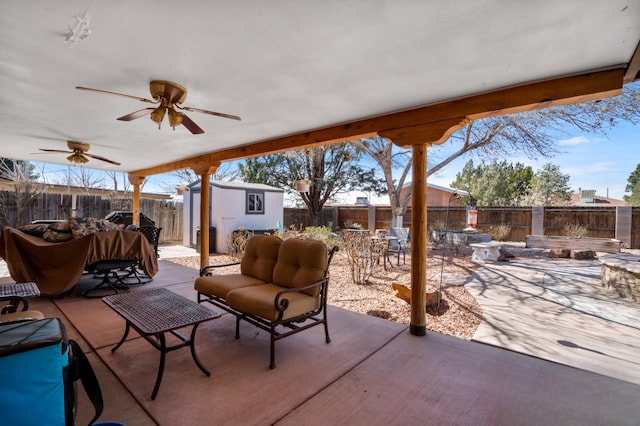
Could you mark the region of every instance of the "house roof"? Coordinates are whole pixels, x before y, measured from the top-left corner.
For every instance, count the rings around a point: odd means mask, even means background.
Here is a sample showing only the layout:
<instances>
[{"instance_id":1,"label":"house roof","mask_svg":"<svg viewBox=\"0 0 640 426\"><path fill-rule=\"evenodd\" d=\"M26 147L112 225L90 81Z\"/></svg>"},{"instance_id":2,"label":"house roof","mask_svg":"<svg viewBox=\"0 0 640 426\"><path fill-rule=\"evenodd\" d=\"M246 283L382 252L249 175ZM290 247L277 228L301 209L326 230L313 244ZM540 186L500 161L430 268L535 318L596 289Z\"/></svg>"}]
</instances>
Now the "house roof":
<instances>
[{"instance_id":1,"label":"house roof","mask_svg":"<svg viewBox=\"0 0 640 426\"><path fill-rule=\"evenodd\" d=\"M120 167L91 158L86 167L127 172L142 176L185 168L207 167L216 162L376 134L406 143L440 140L451 127L482 116L618 94L622 83L637 79L640 66L640 0L583 1L579 0L520 2L487 0L429 1L330 1L304 2L285 0L242 2L195 0L190 2L127 0L99 2L33 0L26 2L8 0L0 3L0 134L2 157L67 164L65 153L41 153L40 148L66 150L67 139L91 143L90 153L118 161ZM170 80L185 86L189 92L183 105L241 116L242 122L194 112L187 113L206 133L194 136L182 125L171 131L166 122L160 130L146 116L126 123L115 118L149 106L134 99L74 89L80 85L148 99L150 80Z\"/></svg>"},{"instance_id":2,"label":"house roof","mask_svg":"<svg viewBox=\"0 0 640 426\"><path fill-rule=\"evenodd\" d=\"M580 194L571 194L571 205L575 206L598 207L605 207L626 206L626 202L623 200L605 197L599 196L595 196L591 198L582 198Z\"/></svg>"},{"instance_id":3,"label":"house roof","mask_svg":"<svg viewBox=\"0 0 640 426\"><path fill-rule=\"evenodd\" d=\"M271 192L284 192L283 189L264 184L256 183L250 183L235 181L210 181L210 186L214 186L220 188L239 190L244 190L249 189L266 191ZM197 181L188 186L190 188L201 189L201 182Z\"/></svg>"}]
</instances>

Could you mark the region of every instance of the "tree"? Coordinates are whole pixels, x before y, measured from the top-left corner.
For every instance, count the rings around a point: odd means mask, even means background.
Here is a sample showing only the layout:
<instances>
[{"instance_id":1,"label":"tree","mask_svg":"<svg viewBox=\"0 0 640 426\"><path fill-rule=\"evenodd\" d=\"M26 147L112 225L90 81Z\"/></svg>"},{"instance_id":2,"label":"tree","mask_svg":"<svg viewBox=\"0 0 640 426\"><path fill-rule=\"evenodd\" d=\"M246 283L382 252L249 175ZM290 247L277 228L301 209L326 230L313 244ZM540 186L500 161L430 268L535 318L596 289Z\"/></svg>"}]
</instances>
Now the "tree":
<instances>
[{"instance_id":1,"label":"tree","mask_svg":"<svg viewBox=\"0 0 640 426\"><path fill-rule=\"evenodd\" d=\"M622 198L626 201L627 205L636 206L640 205L640 164L638 164L636 168L630 175L628 179L628 182L625 188L625 192L630 192L630 195L626 195Z\"/></svg>"},{"instance_id":2,"label":"tree","mask_svg":"<svg viewBox=\"0 0 640 426\"><path fill-rule=\"evenodd\" d=\"M436 173L458 157L474 152L486 159L500 159L518 152L523 153L531 157L550 157L558 151L555 134L578 130L584 132L604 134L621 122L640 123L640 83L625 85L619 96L593 101L526 112L476 120L471 122L462 129L454 133L446 143L448 149L455 145L455 150L430 168L428 174ZM430 155L436 157L444 150L445 146L432 146Z\"/></svg>"},{"instance_id":3,"label":"tree","mask_svg":"<svg viewBox=\"0 0 640 426\"><path fill-rule=\"evenodd\" d=\"M537 172L533 178L532 183L531 192L528 200L530 205L555 206L562 206L570 204L570 197L571 193L569 184L570 176L566 174L561 173L559 166L548 163L543 166L543 169Z\"/></svg>"},{"instance_id":4,"label":"tree","mask_svg":"<svg viewBox=\"0 0 640 426\"><path fill-rule=\"evenodd\" d=\"M324 205L339 194L357 190L369 190L378 193L384 189L379 183L375 176L375 168L368 169L361 167L358 163L362 152L352 144L346 143L339 143L283 153L248 159L238 165L240 176L244 182L261 183L283 188L286 192L299 198L309 211L312 225L321 225L321 212ZM309 192L299 194L293 187L293 182L298 180L306 180L310 182Z\"/></svg>"},{"instance_id":5,"label":"tree","mask_svg":"<svg viewBox=\"0 0 640 426\"><path fill-rule=\"evenodd\" d=\"M389 196L390 203L394 217L396 216L396 209L401 209L403 214L406 209L411 195L411 191L402 191L404 185L412 166L410 154L411 150L401 149L394 145L391 141L378 137L360 139L353 142L364 152L370 156L380 167L386 187L386 192ZM393 170L400 170L400 175L396 182L393 177Z\"/></svg>"},{"instance_id":6,"label":"tree","mask_svg":"<svg viewBox=\"0 0 640 426\"><path fill-rule=\"evenodd\" d=\"M100 188L104 188L104 175L100 174L93 170L82 167L67 166L67 171L63 176L56 179L54 183L61 185L72 186L84 189L88 194L89 189Z\"/></svg>"},{"instance_id":7,"label":"tree","mask_svg":"<svg viewBox=\"0 0 640 426\"><path fill-rule=\"evenodd\" d=\"M13 187L13 191L0 191L0 215L5 223L14 227L29 223L33 219L29 217L32 208L37 201L37 197L42 191L43 185L36 181L38 176L35 172L35 167L28 161L5 159L0 159L0 176L9 181Z\"/></svg>"},{"instance_id":8,"label":"tree","mask_svg":"<svg viewBox=\"0 0 640 426\"><path fill-rule=\"evenodd\" d=\"M484 161L479 166L474 166L473 160L469 160L465 165L462 171L456 175L456 179L450 185L455 188L467 191L471 195L462 197L462 202L469 205L484 206L519 206L529 193L532 179L534 175L532 168L521 163L511 164L505 160L500 162L494 161L487 165Z\"/></svg>"},{"instance_id":9,"label":"tree","mask_svg":"<svg viewBox=\"0 0 640 426\"><path fill-rule=\"evenodd\" d=\"M210 176L211 179L221 181L233 181L239 177L239 173L235 162L224 162L219 166L214 174ZM179 185L187 186L200 180L200 176L196 174L190 169L184 169L170 173L174 176L177 177L179 181ZM166 188L172 191L176 188Z\"/></svg>"},{"instance_id":10,"label":"tree","mask_svg":"<svg viewBox=\"0 0 640 426\"><path fill-rule=\"evenodd\" d=\"M619 96L589 102L476 120L453 134L445 144L429 146L429 162L427 176L435 174L459 157L475 154L488 161L500 160L517 153L523 153L531 157L551 157L559 151L556 142L556 134L577 130L585 132L606 134L608 130L623 122L636 123L640 122L640 83L626 84ZM401 193L405 196L401 200L397 198L399 191L411 168L410 151L392 147L392 142L387 140L376 141L377 146L368 153L384 172L392 206L406 208L411 195L410 189ZM361 146L366 143L373 144L370 139L362 139L353 142ZM400 170L401 178L396 181L391 176L395 170Z\"/></svg>"}]
</instances>

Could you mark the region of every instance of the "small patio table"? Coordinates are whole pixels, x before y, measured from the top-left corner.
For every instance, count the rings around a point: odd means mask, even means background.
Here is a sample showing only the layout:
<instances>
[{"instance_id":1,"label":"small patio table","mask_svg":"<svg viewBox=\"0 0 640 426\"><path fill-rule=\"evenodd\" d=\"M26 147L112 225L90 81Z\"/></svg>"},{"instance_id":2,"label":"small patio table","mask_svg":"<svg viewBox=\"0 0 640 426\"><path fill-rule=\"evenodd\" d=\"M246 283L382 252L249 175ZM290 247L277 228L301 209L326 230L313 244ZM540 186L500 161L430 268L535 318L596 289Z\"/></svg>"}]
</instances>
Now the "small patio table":
<instances>
[{"instance_id":1,"label":"small patio table","mask_svg":"<svg viewBox=\"0 0 640 426\"><path fill-rule=\"evenodd\" d=\"M153 346L161 352L160 362L156 380L151 396L152 401L156 398L159 389L163 374L166 353L186 346L190 347L191 354L194 361L199 368L206 376L210 376L210 372L201 364L197 357L194 344L195 334L199 324L205 321L220 317L219 313L163 288L155 288L108 296L101 299L127 322L123 338L110 350L114 352L125 342L131 327ZM166 331L177 337L182 342L168 347L165 337ZM193 325L189 339L179 333L176 329Z\"/></svg>"}]
</instances>

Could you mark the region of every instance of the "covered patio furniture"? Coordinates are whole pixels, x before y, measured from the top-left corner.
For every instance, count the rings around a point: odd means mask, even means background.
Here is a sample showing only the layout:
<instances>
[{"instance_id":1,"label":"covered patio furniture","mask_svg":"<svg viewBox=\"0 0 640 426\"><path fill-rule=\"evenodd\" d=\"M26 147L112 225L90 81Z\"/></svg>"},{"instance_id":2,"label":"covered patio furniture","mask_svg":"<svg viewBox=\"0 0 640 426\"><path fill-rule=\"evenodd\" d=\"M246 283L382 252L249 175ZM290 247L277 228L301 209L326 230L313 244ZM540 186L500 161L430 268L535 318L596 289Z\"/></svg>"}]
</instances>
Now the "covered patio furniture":
<instances>
[{"instance_id":1,"label":"covered patio furniture","mask_svg":"<svg viewBox=\"0 0 640 426\"><path fill-rule=\"evenodd\" d=\"M59 296L71 290L80 279L88 266L104 260L115 260L136 261L143 272L152 278L158 271L157 257L147 239L140 232L120 231L106 231L93 233L65 242L54 243L35 236L29 235L11 227L5 227L0 234L0 255L6 262L11 277L17 282L36 282L42 296Z\"/></svg>"}]
</instances>

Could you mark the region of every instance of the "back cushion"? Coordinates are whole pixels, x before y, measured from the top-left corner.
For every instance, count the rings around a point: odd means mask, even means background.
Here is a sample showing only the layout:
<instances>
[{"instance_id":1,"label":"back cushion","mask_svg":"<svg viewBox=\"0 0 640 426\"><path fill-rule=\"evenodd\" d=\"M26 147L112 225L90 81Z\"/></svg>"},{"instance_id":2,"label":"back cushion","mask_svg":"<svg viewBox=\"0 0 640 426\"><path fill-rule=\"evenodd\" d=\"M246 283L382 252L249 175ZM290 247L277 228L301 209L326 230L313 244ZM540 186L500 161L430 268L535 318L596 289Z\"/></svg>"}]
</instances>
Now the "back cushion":
<instances>
[{"instance_id":1,"label":"back cushion","mask_svg":"<svg viewBox=\"0 0 640 426\"><path fill-rule=\"evenodd\" d=\"M293 288L300 287L319 281L323 279L327 263L327 249L324 243L317 240L289 239L282 242L278 256L278 261L274 269L273 276L273 283L283 287ZM316 297L319 293L320 289L316 288L305 292Z\"/></svg>"},{"instance_id":2,"label":"back cushion","mask_svg":"<svg viewBox=\"0 0 640 426\"><path fill-rule=\"evenodd\" d=\"M269 283L272 281L274 267L277 261L280 247L282 243L282 239L269 235L254 235L248 240L243 258L241 262L241 273Z\"/></svg>"}]
</instances>

